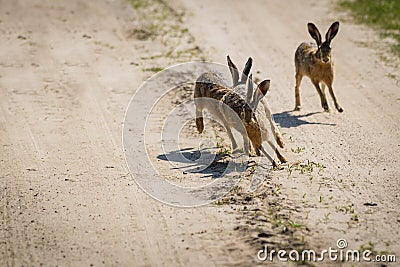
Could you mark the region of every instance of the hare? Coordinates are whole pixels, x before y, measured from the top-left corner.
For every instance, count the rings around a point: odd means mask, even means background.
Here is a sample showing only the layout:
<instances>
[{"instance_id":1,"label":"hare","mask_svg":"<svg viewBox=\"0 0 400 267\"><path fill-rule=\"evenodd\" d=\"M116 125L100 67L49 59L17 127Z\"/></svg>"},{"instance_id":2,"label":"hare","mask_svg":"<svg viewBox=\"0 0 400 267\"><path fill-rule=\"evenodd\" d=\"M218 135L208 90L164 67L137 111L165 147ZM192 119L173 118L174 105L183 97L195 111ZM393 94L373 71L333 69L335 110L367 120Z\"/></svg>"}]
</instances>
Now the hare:
<instances>
[{"instance_id":1,"label":"hare","mask_svg":"<svg viewBox=\"0 0 400 267\"><path fill-rule=\"evenodd\" d=\"M228 66L229 66L233 82L233 89L241 95L244 96L246 95L246 80L252 66L253 59L249 57L246 63L242 74L240 82L239 79L239 74L238 69L231 59L228 54L227 58ZM281 134L278 128L274 122L272 118L272 114L270 109L265 98L262 98L260 101L264 109L265 115L268 120L275 135L275 139L278 145L282 148L284 148L284 142ZM264 132L267 133L267 129L264 129ZM262 126L267 124L264 123Z\"/></svg>"},{"instance_id":2,"label":"hare","mask_svg":"<svg viewBox=\"0 0 400 267\"><path fill-rule=\"evenodd\" d=\"M340 112L344 111L342 107L337 100L333 90L334 72L334 63L332 58L330 45L333 38L337 35L339 27L339 22L335 21L329 28L325 36L326 41L322 42L321 34L317 28L313 23L308 23L308 31L312 38L316 41L316 45L312 43L304 43L300 44L295 53L295 64L296 72L295 77L296 81L295 90L295 110L301 110L300 91L300 84L304 75L310 78L318 93L321 100L321 104L325 111L330 111L325 94L325 85L327 86L336 108Z\"/></svg>"},{"instance_id":3,"label":"hare","mask_svg":"<svg viewBox=\"0 0 400 267\"><path fill-rule=\"evenodd\" d=\"M203 113L203 109L206 109L213 115L222 122L232 143L232 146L234 150L238 147L231 130L233 128L239 131L243 137L245 153L249 153L249 138L254 148L257 156L260 156L260 152L267 156L275 168L277 166L276 162L265 150L262 145L262 134L260 125L254 114L254 110L256 110L259 102L265 95L269 89L270 84L270 80L265 80L260 83L253 94L253 85L251 79L248 79L247 84L248 91L245 100L236 92L226 85L224 80L218 73L210 72L206 72L199 76L195 83L194 96L196 111L196 127L200 134L204 131ZM279 151L275 149L278 159L282 162L287 162L286 158L281 155ZM233 110L241 121L236 120L231 116ZM205 101L205 98L210 98L217 101ZM274 148L272 142L268 143ZM242 123L246 132L243 131Z\"/></svg>"}]
</instances>

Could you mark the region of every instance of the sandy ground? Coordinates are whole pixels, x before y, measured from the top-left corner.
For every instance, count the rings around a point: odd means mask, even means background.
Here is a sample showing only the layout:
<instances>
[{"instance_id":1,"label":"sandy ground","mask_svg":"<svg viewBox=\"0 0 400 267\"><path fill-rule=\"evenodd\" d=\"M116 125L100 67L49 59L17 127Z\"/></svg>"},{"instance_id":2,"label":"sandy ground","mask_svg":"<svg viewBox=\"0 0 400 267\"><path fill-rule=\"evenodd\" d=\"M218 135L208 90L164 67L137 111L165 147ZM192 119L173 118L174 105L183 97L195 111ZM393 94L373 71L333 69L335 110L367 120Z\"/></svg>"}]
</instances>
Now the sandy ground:
<instances>
[{"instance_id":1,"label":"sandy ground","mask_svg":"<svg viewBox=\"0 0 400 267\"><path fill-rule=\"evenodd\" d=\"M223 1L173 1L166 5L159 1L143 6L136 0L136 10L126 1L72 1L0 1L0 177L1 181L0 266L253 266L257 264L256 252L266 244L272 248L320 250L335 246L339 238L346 239L351 249L369 248L376 254L400 254L399 172L400 122L398 70L383 60L379 51L382 42L372 30L353 24L328 1L290 1L290 9L285 1L255 1L251 3ZM255 60L253 71L257 79L270 78L272 83L268 100L286 141L284 153L290 160L283 170L270 172L261 168L256 170L267 177L262 186L255 192L246 192L243 185L217 204L191 209L176 208L158 202L139 189L126 166L121 137L125 110L136 89L160 67L190 60L206 59L224 64L228 53L240 67L250 55ZM302 86L303 111L294 113L294 50L300 42L310 40L305 25L311 19L324 30L337 18L342 22L340 30L332 45L336 66L336 95L346 111L342 114L322 112L317 94L308 80L304 79ZM173 104L167 100L160 110L168 110ZM190 88L177 98L188 99ZM145 24L154 19L159 27ZM156 157L159 153L153 149L150 153ZM156 131L161 126L151 125Z\"/></svg>"}]
</instances>

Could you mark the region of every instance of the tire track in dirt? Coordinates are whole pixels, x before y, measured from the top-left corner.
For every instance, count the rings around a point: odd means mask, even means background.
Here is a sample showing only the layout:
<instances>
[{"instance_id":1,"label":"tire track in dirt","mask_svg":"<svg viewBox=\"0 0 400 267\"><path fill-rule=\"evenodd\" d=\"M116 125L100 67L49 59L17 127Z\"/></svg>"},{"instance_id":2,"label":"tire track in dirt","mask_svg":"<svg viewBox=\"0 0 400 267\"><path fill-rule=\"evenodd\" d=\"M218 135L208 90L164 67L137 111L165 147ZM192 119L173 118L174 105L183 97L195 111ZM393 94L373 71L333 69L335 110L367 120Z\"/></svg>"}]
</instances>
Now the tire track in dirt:
<instances>
[{"instance_id":1,"label":"tire track in dirt","mask_svg":"<svg viewBox=\"0 0 400 267\"><path fill-rule=\"evenodd\" d=\"M248 250L229 235L235 215L227 215L214 205L193 210L168 207L153 200L140 191L126 170L120 139L122 120L129 99L133 92L150 73L142 71L157 66L166 66L176 61L178 53L185 59L197 51L196 47L185 47L186 40L190 45L190 37L173 36L181 50L174 49L171 57L153 57L154 51L160 51L162 55L167 54L165 44L158 39L138 40L130 36L130 31L141 25L136 12L124 2L105 1L85 2L73 0L67 3L60 1L39 1L1 2L3 15L1 23L8 30L0 32L7 42L2 43L0 87L2 107L0 117L2 122L1 141L2 196L6 195L2 207L1 239L5 242L0 251L0 266L35 265L91 266L151 265L177 266L233 263L244 263L249 254L245 252L226 257L236 251ZM23 207L22 214L18 214L18 206ZM164 8L158 1L157 10ZM148 8L154 11L154 2Z\"/></svg>"},{"instance_id":2,"label":"tire track in dirt","mask_svg":"<svg viewBox=\"0 0 400 267\"><path fill-rule=\"evenodd\" d=\"M293 58L295 49L300 42L310 40L305 26L308 20L327 27L333 21L344 16L333 9L331 4L307 2L292 3L289 10L286 2L260 1L248 5L238 2L234 4L206 2L199 4L175 1L177 7L184 6L190 15L184 18L184 22L189 24L202 49L209 52L209 58L222 63L228 53L237 62L244 62L249 55L253 57L258 78L271 77L271 92L269 99L276 120L280 123L288 144L286 153L293 164L300 160L309 160L326 166L319 174L311 173L304 175L295 171L288 177L287 172L274 172L271 177L272 183L280 188L281 198L275 199L284 210L294 206L298 209L288 217L296 223L304 224L310 231L303 232L308 247L323 248L334 246L337 238L346 238L353 249L370 246L377 252L399 252L397 241L400 233L395 229L399 216L396 204L399 200L397 175L399 130L397 100L399 95L397 81L389 78L389 74L396 71L379 60L371 48L359 47L354 40L374 43L378 38L364 27L352 25L345 20L333 45L337 78L335 84L339 100L344 104L345 114L321 113L318 97L310 82L304 79L301 90L305 110L299 113L292 113L294 102L294 73ZM256 225L267 228L274 220L270 218L266 226L258 220ZM303 147L305 151L295 154L291 150ZM365 203L378 203L378 207L367 207ZM275 198L266 196L265 202L272 203ZM209 24L202 23L206 16L213 22ZM262 188L262 192L272 192L267 188ZM246 213L241 220L249 220ZM258 203L251 208L257 208Z\"/></svg>"},{"instance_id":3,"label":"tire track in dirt","mask_svg":"<svg viewBox=\"0 0 400 267\"><path fill-rule=\"evenodd\" d=\"M94 266L149 265L179 266L226 265L254 265L256 253L261 244L287 248L323 248L334 245L337 239L345 237L353 247L368 246L370 240L376 251L393 251L399 254L397 226L400 218L396 204L399 200L398 167L399 116L397 83L386 76L393 70L380 62L370 49L355 45L353 40L369 40L364 28L345 23L333 45L337 69L337 94L345 109L344 115L320 113L319 100L309 82L303 81L302 94L305 110L297 114L289 112L293 107L294 68L292 60L295 47L308 38L304 25L311 18L319 25L325 26L338 16L326 3L292 3L294 8L288 9L284 2L220 3L220 8L215 2L185 3L186 10L184 14L174 0L172 9L157 0L137 11L121 1L74 1L1 1L0 36L2 40L0 58L0 120L2 199L0 234L0 266L35 265ZM152 73L143 69L156 70L174 63L199 57L223 62L228 52L238 65L251 55L255 61L256 78L272 78L272 90L268 100L285 135L288 155L293 165L292 174L287 170L273 172L257 192L250 194L238 188L224 202L195 209L176 209L156 202L141 191L127 173L120 138L123 114L133 92ZM308 160L322 164L326 169L300 174L294 163ZM167 14L165 20L150 14ZM305 147L305 152L293 153L299 147ZM372 202L378 205L370 208L363 204ZM348 57L348 50L353 50L352 58ZM190 29L181 30L181 23Z\"/></svg>"}]
</instances>

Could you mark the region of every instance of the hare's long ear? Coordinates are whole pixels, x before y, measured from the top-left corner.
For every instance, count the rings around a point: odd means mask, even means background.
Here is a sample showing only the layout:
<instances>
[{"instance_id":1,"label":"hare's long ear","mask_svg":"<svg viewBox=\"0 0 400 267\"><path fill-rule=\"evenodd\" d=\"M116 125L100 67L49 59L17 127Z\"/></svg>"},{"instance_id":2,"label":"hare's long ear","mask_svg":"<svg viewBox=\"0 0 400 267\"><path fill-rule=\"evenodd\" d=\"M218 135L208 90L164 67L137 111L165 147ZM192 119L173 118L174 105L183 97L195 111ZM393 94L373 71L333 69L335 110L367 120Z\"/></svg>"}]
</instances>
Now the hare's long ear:
<instances>
[{"instance_id":1,"label":"hare's long ear","mask_svg":"<svg viewBox=\"0 0 400 267\"><path fill-rule=\"evenodd\" d=\"M257 90L255 90L253 98L254 104L254 110L256 110L259 103L261 99L265 96L268 91L270 87L270 80L263 80L258 86Z\"/></svg>"},{"instance_id":2,"label":"hare's long ear","mask_svg":"<svg viewBox=\"0 0 400 267\"><path fill-rule=\"evenodd\" d=\"M335 36L337 35L339 27L339 22L337 21L333 23L328 30L325 36L326 41L329 45L330 43Z\"/></svg>"},{"instance_id":3,"label":"hare's long ear","mask_svg":"<svg viewBox=\"0 0 400 267\"><path fill-rule=\"evenodd\" d=\"M249 105L250 104L253 96L253 88L252 75L251 73L248 79L247 86L247 94L246 101Z\"/></svg>"},{"instance_id":4,"label":"hare's long ear","mask_svg":"<svg viewBox=\"0 0 400 267\"><path fill-rule=\"evenodd\" d=\"M248 76L250 72L251 66L252 68L252 63L253 61L251 57L249 57L247 61L243 70L243 72L241 78L241 83L246 83Z\"/></svg>"},{"instance_id":5,"label":"hare's long ear","mask_svg":"<svg viewBox=\"0 0 400 267\"><path fill-rule=\"evenodd\" d=\"M228 54L227 58L228 64L232 77L233 82L233 86L236 86L239 82L239 74L238 70L236 66L231 60Z\"/></svg>"},{"instance_id":6,"label":"hare's long ear","mask_svg":"<svg viewBox=\"0 0 400 267\"><path fill-rule=\"evenodd\" d=\"M322 44L321 35L319 31L316 26L312 23L308 23L307 26L308 26L308 30L311 36L316 42L319 47Z\"/></svg>"}]
</instances>

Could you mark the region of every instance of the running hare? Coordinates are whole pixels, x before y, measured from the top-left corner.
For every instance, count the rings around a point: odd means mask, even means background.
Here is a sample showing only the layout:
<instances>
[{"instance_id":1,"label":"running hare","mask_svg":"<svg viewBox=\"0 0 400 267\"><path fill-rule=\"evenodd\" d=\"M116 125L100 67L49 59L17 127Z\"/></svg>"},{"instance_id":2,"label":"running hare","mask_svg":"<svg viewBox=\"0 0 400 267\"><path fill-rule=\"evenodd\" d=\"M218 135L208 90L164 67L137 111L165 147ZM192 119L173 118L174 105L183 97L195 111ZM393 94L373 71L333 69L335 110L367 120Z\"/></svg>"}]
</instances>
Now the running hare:
<instances>
[{"instance_id":1,"label":"running hare","mask_svg":"<svg viewBox=\"0 0 400 267\"><path fill-rule=\"evenodd\" d=\"M233 84L233 89L241 95L244 96L246 95L246 80L252 66L253 59L249 57L246 63L242 74L240 82L239 79L239 73L238 69L231 59L228 54L227 59L228 64L232 76ZM284 142L279 130L272 118L272 114L270 109L265 98L262 98L260 101L264 109L265 115L269 122L274 133L277 144L282 148L284 148ZM267 133L267 128L263 132ZM265 122L261 127L264 125L266 126ZM267 137L263 140L268 139Z\"/></svg>"},{"instance_id":2,"label":"running hare","mask_svg":"<svg viewBox=\"0 0 400 267\"><path fill-rule=\"evenodd\" d=\"M246 100L231 88L225 84L225 80L217 73L211 72L205 72L196 81L194 92L194 97L196 109L196 126L200 134L204 131L203 114L203 109L207 109L211 114L221 121L226 129L234 150L238 147L231 130L233 127L240 132L244 140L244 148L246 153L249 153L249 138L253 146L257 155L260 156L260 151L270 159L274 167L278 166L275 161L265 150L262 145L262 134L260 125L255 116L254 111L260 101L265 95L269 89L270 84L270 80L265 80L258 85L257 89L253 94L253 85L251 79L247 79L247 90ZM275 152L282 163L287 161L275 147ZM240 121L236 120L232 116L232 110L239 117ZM217 101L206 101L206 97ZM268 143L273 146L272 142Z\"/></svg>"},{"instance_id":3,"label":"running hare","mask_svg":"<svg viewBox=\"0 0 400 267\"><path fill-rule=\"evenodd\" d=\"M312 38L316 41L316 45L312 43L304 43L300 44L295 53L296 82L295 91L295 110L301 110L300 91L299 86L304 75L310 78L318 93L321 100L321 104L325 111L329 111L329 107L327 101L325 93L325 85L328 86L330 94L334 102L336 108L339 112L343 112L343 109L337 100L333 90L334 70L334 66L330 44L332 40L338 32L340 22L336 21L330 27L325 36L326 41L322 42L321 34L317 28L313 23L308 23L308 30Z\"/></svg>"}]
</instances>

